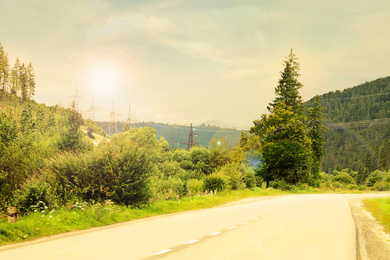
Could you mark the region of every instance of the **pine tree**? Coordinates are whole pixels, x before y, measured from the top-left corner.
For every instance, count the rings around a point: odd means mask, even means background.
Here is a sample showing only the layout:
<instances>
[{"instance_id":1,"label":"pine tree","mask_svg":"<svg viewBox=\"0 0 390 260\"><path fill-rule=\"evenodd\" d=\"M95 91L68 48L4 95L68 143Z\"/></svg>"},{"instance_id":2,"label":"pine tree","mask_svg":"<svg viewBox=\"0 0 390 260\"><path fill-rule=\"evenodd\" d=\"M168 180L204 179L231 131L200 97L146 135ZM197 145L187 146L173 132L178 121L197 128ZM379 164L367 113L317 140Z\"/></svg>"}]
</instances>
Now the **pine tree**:
<instances>
[{"instance_id":1,"label":"pine tree","mask_svg":"<svg viewBox=\"0 0 390 260\"><path fill-rule=\"evenodd\" d=\"M382 145L379 152L379 158L380 166L382 171L386 171L390 170L390 138L387 138Z\"/></svg>"},{"instance_id":2,"label":"pine tree","mask_svg":"<svg viewBox=\"0 0 390 260\"><path fill-rule=\"evenodd\" d=\"M4 50L4 49L0 42L0 83L2 99L2 109L4 105L5 95L6 90L7 92L7 87L9 75L9 66L8 55Z\"/></svg>"},{"instance_id":3,"label":"pine tree","mask_svg":"<svg viewBox=\"0 0 390 260\"><path fill-rule=\"evenodd\" d=\"M311 149L314 156L318 163L320 162L324 151L323 146L326 140L323 137L327 130L326 129L323 122L324 122L325 112L324 114L325 109L320 104L320 97L317 95L315 98L315 102L314 107L308 109L308 120L307 125L308 131L307 135L311 140Z\"/></svg>"},{"instance_id":4,"label":"pine tree","mask_svg":"<svg viewBox=\"0 0 390 260\"><path fill-rule=\"evenodd\" d=\"M297 57L293 53L292 48L290 54L284 62L285 66L284 71L281 72L281 78L278 85L275 90L276 97L272 103L266 108L272 113L275 106L279 104L280 102L286 105L291 107L293 111L299 115L303 115L303 108L302 99L299 93L299 89L303 86L298 80L300 67L297 61Z\"/></svg>"},{"instance_id":5,"label":"pine tree","mask_svg":"<svg viewBox=\"0 0 390 260\"><path fill-rule=\"evenodd\" d=\"M35 84L36 86L35 79L35 75L34 70L32 66L31 62L30 62L26 69L27 79L27 87L28 85L27 94L28 98L32 99L31 98L35 95Z\"/></svg>"}]
</instances>

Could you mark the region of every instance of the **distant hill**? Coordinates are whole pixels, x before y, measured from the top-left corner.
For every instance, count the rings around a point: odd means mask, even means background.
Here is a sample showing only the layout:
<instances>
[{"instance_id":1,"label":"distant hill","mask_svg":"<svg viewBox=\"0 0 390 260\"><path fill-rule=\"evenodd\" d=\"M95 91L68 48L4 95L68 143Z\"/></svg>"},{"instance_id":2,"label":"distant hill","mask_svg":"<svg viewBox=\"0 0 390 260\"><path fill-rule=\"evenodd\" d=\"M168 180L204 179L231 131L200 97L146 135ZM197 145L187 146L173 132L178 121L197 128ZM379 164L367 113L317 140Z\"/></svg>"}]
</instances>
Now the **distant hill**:
<instances>
[{"instance_id":1,"label":"distant hill","mask_svg":"<svg viewBox=\"0 0 390 260\"><path fill-rule=\"evenodd\" d=\"M172 125L159 123L149 122L141 122L139 123L132 123L133 127L144 127L146 126L155 128L157 131L157 138L162 137L168 141L170 147L185 148L188 146L182 143L188 143L190 130L190 126ZM214 126L204 125L193 126L193 130L195 135L194 140L197 143L201 146L209 146L210 140L216 137L226 139L231 146L232 146L238 142L240 137L240 131L232 129L225 128L221 128ZM105 130L108 135L109 132L109 122L97 122L97 125ZM116 127L117 131L111 129L111 134L117 132L121 132L125 124L124 122L118 122Z\"/></svg>"},{"instance_id":2,"label":"distant hill","mask_svg":"<svg viewBox=\"0 0 390 260\"><path fill-rule=\"evenodd\" d=\"M373 159L373 163L380 167L381 165L379 156L381 148L385 140L390 138L390 77L382 78L340 91L326 93L321 96L321 104L327 109L326 114L329 130L326 136L328 141L324 146L325 151L322 163L322 169L329 173L335 169L350 168L357 171L362 169L364 165L363 159L367 154ZM306 107L312 106L314 98L305 103Z\"/></svg>"}]
</instances>

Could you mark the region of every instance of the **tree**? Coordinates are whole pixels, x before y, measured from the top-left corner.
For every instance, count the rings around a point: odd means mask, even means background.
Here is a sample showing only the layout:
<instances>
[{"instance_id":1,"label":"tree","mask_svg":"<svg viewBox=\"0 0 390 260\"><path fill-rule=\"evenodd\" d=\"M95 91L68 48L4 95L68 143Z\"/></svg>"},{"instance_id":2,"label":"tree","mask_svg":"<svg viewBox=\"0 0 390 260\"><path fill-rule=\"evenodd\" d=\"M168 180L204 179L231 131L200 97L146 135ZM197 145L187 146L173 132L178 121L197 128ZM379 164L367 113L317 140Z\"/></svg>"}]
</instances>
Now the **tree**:
<instances>
[{"instance_id":1,"label":"tree","mask_svg":"<svg viewBox=\"0 0 390 260\"><path fill-rule=\"evenodd\" d=\"M298 80L300 67L297 61L297 58L293 52L292 48L290 54L284 62L285 66L284 70L281 73L281 78L278 85L275 90L276 97L272 103L269 103L268 110L272 113L274 108L280 103L284 104L291 107L293 111L299 115L303 115L303 111L302 99L299 93L299 89L303 86Z\"/></svg>"},{"instance_id":2,"label":"tree","mask_svg":"<svg viewBox=\"0 0 390 260\"><path fill-rule=\"evenodd\" d=\"M319 164L323 153L323 144L325 143L324 134L326 133L326 129L323 122L325 115L324 113L325 109L320 104L320 99L318 95L315 98L315 102L314 107L310 108L309 107L307 119L308 118L307 126L308 130L308 134L307 134L311 141L311 149L314 157Z\"/></svg>"},{"instance_id":3,"label":"tree","mask_svg":"<svg viewBox=\"0 0 390 260\"><path fill-rule=\"evenodd\" d=\"M27 78L28 92L27 94L28 98L32 98L35 94L35 84L36 86L35 79L35 75L34 70L32 66L31 62L30 62L26 69Z\"/></svg>"},{"instance_id":4,"label":"tree","mask_svg":"<svg viewBox=\"0 0 390 260\"><path fill-rule=\"evenodd\" d=\"M224 165L229 164L232 160L231 152L228 148L228 143L224 138L220 138L214 137L210 142L210 153L209 151L210 164L213 169L217 169Z\"/></svg>"},{"instance_id":5,"label":"tree","mask_svg":"<svg viewBox=\"0 0 390 260\"><path fill-rule=\"evenodd\" d=\"M390 138L387 138L382 145L379 152L379 158L380 166L382 171L386 171L390 170Z\"/></svg>"},{"instance_id":6,"label":"tree","mask_svg":"<svg viewBox=\"0 0 390 260\"><path fill-rule=\"evenodd\" d=\"M250 132L259 136L262 146L262 152L264 159L264 166L260 171L258 175L266 181L268 186L271 181L276 180L284 180L290 184L295 184L302 181L307 181L310 173L312 160L311 157L311 142L306 135L306 128L304 124L300 119L299 115L292 111L291 107L287 106L282 102L274 107L273 113L267 115L263 114L261 119L253 122L255 126L250 129Z\"/></svg>"},{"instance_id":7,"label":"tree","mask_svg":"<svg viewBox=\"0 0 390 260\"><path fill-rule=\"evenodd\" d=\"M60 138L58 144L59 149L64 150L72 150L74 151L81 148L81 149L85 148L83 141L83 135L79 127L83 124L82 116L76 110L75 100L74 102L73 100L72 105L70 112L69 110L67 116L67 121L64 130L60 132Z\"/></svg>"},{"instance_id":8,"label":"tree","mask_svg":"<svg viewBox=\"0 0 390 260\"><path fill-rule=\"evenodd\" d=\"M2 98L2 107L4 106L5 92L7 91L7 87L9 76L9 66L8 55L4 50L4 49L0 42L0 82Z\"/></svg>"}]
</instances>

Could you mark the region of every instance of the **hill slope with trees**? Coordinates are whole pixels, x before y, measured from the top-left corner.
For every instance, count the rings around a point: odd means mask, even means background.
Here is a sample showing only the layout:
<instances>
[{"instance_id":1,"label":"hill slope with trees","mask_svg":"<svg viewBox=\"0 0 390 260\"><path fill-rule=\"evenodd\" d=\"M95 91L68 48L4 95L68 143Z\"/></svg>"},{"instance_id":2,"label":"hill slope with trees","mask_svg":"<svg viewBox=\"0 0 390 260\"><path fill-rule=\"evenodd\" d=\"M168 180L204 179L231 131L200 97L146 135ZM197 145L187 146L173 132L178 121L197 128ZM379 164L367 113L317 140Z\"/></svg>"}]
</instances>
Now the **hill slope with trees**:
<instances>
[{"instance_id":1,"label":"hill slope with trees","mask_svg":"<svg viewBox=\"0 0 390 260\"><path fill-rule=\"evenodd\" d=\"M326 118L328 130L324 137L328 140L324 145L324 154L321 165L323 171L330 173L334 170L339 170L347 168L358 171L360 176L359 180L362 182L369 173L376 169L380 169L384 171L389 170L390 162L390 77L385 77L350 88L340 91L330 92L320 96L322 106L326 107ZM310 107L314 102L314 98L305 103L305 107Z\"/></svg>"}]
</instances>

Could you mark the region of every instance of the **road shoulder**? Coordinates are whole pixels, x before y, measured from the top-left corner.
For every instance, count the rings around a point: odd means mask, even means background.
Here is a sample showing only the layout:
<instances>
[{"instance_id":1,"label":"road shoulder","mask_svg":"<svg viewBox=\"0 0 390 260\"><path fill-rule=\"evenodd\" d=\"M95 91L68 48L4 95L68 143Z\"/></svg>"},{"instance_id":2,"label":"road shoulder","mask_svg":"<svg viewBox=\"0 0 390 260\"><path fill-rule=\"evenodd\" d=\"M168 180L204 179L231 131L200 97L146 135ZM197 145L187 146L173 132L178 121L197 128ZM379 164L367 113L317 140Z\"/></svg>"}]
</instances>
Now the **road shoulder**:
<instances>
[{"instance_id":1,"label":"road shoulder","mask_svg":"<svg viewBox=\"0 0 390 260\"><path fill-rule=\"evenodd\" d=\"M390 259L390 235L384 232L384 229L368 211L363 208L361 199L353 199L349 201L349 202L356 227L357 239L357 249L358 259L364 260L369 259Z\"/></svg>"}]
</instances>

